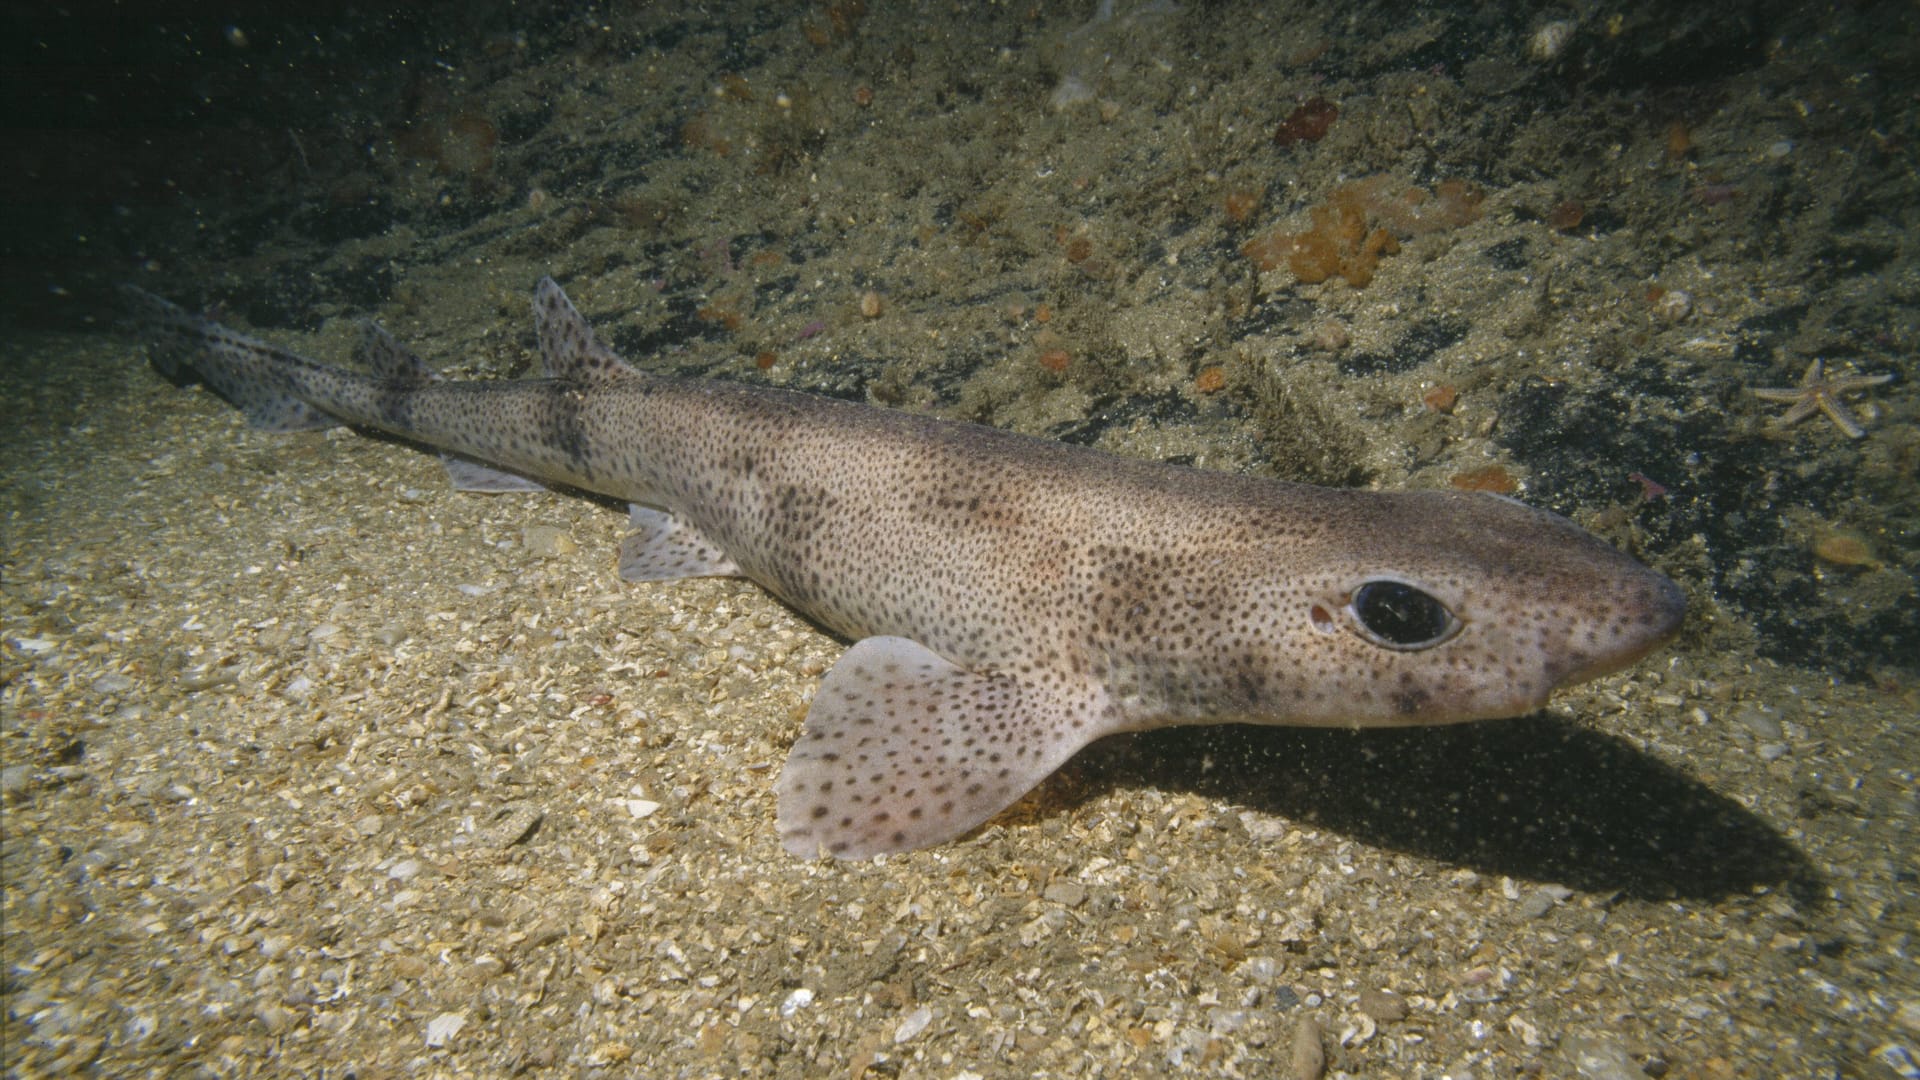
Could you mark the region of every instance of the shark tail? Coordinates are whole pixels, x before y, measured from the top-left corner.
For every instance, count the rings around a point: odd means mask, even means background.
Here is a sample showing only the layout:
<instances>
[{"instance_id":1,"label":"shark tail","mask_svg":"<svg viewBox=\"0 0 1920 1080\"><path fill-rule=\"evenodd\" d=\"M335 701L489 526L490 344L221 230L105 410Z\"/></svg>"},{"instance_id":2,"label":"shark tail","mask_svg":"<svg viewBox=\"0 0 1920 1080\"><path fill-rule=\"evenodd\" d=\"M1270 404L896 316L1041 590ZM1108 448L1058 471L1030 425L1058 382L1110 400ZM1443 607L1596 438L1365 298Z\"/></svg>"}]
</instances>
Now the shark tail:
<instances>
[{"instance_id":1,"label":"shark tail","mask_svg":"<svg viewBox=\"0 0 1920 1080\"><path fill-rule=\"evenodd\" d=\"M277 433L337 426L342 422L299 396L295 375L313 362L288 351L238 333L131 285L122 285L121 290L130 322L149 345L149 359L168 378L181 381L190 372L238 408L253 426Z\"/></svg>"}]
</instances>

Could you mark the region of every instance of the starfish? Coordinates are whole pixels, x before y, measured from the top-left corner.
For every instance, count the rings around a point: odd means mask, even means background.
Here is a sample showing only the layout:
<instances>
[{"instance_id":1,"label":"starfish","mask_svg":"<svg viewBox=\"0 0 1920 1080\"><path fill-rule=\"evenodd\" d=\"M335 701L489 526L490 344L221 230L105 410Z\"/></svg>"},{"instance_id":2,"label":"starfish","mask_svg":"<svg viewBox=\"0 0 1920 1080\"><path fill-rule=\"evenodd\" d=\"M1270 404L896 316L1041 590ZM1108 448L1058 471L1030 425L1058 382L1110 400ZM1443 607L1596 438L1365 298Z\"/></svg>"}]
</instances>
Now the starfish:
<instances>
[{"instance_id":1,"label":"starfish","mask_svg":"<svg viewBox=\"0 0 1920 1080\"><path fill-rule=\"evenodd\" d=\"M1764 400L1788 404L1790 408L1769 425L1778 428L1788 427L1819 411L1851 439L1864 438L1865 430L1841 400L1843 396L1892 381L1893 374L1867 375L1855 374L1829 378L1823 372L1823 360L1815 359L1808 366L1797 388L1749 388L1751 394Z\"/></svg>"}]
</instances>

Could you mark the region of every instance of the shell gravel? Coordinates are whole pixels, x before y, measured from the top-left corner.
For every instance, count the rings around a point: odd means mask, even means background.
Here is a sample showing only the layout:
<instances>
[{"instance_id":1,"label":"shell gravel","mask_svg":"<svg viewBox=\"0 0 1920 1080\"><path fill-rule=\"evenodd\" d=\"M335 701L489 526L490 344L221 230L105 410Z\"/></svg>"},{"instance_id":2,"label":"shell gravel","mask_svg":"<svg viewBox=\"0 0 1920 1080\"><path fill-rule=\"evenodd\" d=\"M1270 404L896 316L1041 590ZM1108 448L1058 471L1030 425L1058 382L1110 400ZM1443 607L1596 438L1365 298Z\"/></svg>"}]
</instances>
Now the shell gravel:
<instances>
[{"instance_id":1,"label":"shell gravel","mask_svg":"<svg viewBox=\"0 0 1920 1080\"><path fill-rule=\"evenodd\" d=\"M10 1075L815 1077L1896 1075L1920 1039L1915 965L1915 682L1896 645L1912 626L1914 258L1899 212L1917 204L1911 94L1880 72L1912 70L1913 13L1898 5L1820 7L1747 48L1692 51L1756 64L1642 98L1635 51L1739 30L1672 4L1592 16L1550 61L1528 60L1531 8L1460 21L1447 9L1136 4L954 8L931 36L917 7L609 5L589 20L540 4L486 5L419 79L351 81L355 106L273 149L285 165L230 201L180 193L177 207L110 199L87 228L106 285L141 251L150 289L269 321L265 337L330 361L350 353L353 315L376 314L436 365L496 376L529 364L528 286L553 272L615 342L655 342L635 362L844 394L1218 468L1415 487L1509 460L1530 499L1564 505L1687 584L1695 616L1674 648L1517 721L1408 733L1198 728L1104 741L991 825L952 845L864 864L796 862L779 848L772 785L817 684L843 648L739 581L624 585L613 570L624 515L580 497L454 495L431 456L348 432L260 434L209 394L169 386L117 335L9 330L0 347L0 1037ZM1409 183L1484 177L1479 218L1408 242L1363 289L1257 273L1238 249L1257 232L1299 228L1338 184L1377 173ZM1781 385L1827 348L1903 377L1855 400L1869 437L1841 438L1812 421L1775 436L1743 386ZM1273 124L1313 95L1340 105L1322 141L1277 147ZM1875 565L1825 566L1798 543L1841 527L1875 537ZM1673 529L1693 502L1747 484L1765 497ZM1821 649L1835 671L1762 659L1781 644ZM1692 297L1684 323L1659 318L1651 285ZM1592 427L1515 449L1548 416ZM1567 233L1542 218L1570 197L1591 211ZM1199 395L1195 373L1218 364L1226 388ZM1047 108L1070 79L1088 107Z\"/></svg>"}]
</instances>

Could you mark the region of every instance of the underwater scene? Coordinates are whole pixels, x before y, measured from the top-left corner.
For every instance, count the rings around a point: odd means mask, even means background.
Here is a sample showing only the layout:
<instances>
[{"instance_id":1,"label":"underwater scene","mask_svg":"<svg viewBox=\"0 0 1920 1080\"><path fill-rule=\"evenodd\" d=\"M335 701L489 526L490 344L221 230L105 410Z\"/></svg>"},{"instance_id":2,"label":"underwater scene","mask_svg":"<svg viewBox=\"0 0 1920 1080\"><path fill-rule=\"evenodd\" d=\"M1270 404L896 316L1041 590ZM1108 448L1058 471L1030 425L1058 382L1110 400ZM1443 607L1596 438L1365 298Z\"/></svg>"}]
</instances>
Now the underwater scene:
<instances>
[{"instance_id":1,"label":"underwater scene","mask_svg":"<svg viewBox=\"0 0 1920 1080\"><path fill-rule=\"evenodd\" d=\"M1920 9L1911 4L900 3L89 3L7 10L0 259L0 1058L7 1076L1263 1077L1920 1078L1920 397Z\"/></svg>"}]
</instances>

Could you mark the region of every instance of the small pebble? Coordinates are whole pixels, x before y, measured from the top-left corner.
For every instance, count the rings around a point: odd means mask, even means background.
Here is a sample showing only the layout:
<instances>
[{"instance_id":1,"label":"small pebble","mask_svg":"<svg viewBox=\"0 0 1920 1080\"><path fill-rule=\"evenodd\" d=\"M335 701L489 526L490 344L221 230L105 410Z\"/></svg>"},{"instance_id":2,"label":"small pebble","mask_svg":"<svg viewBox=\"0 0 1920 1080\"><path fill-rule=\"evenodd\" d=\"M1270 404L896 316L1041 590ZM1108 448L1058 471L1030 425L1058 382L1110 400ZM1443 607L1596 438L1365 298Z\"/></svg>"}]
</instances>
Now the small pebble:
<instances>
[{"instance_id":1,"label":"small pebble","mask_svg":"<svg viewBox=\"0 0 1920 1080\"><path fill-rule=\"evenodd\" d=\"M565 529L550 525L530 525L522 528L522 547L532 555L548 558L569 555L578 550L578 546Z\"/></svg>"},{"instance_id":2,"label":"small pebble","mask_svg":"<svg viewBox=\"0 0 1920 1080\"><path fill-rule=\"evenodd\" d=\"M1876 1048L1872 1053L1892 1074L1907 1080L1920 1076L1920 1062L1909 1047L1895 1043L1887 1043Z\"/></svg>"},{"instance_id":3,"label":"small pebble","mask_svg":"<svg viewBox=\"0 0 1920 1080\"><path fill-rule=\"evenodd\" d=\"M1337 352L1347 347L1351 342L1351 334L1345 325L1337 321L1329 320L1317 324L1310 333L1309 342L1313 348L1327 352Z\"/></svg>"},{"instance_id":4,"label":"small pebble","mask_svg":"<svg viewBox=\"0 0 1920 1080\"><path fill-rule=\"evenodd\" d=\"M1293 1080L1317 1080L1324 1075L1326 1067L1326 1057L1320 1025L1312 1016L1302 1016L1295 1026L1290 1052L1290 1075Z\"/></svg>"},{"instance_id":5,"label":"small pebble","mask_svg":"<svg viewBox=\"0 0 1920 1080\"><path fill-rule=\"evenodd\" d=\"M507 848L526 840L543 820L544 814L540 809L529 804L517 804L502 811L496 820L485 832L486 843L495 848Z\"/></svg>"},{"instance_id":6,"label":"small pebble","mask_svg":"<svg viewBox=\"0 0 1920 1080\"><path fill-rule=\"evenodd\" d=\"M1665 322L1676 323L1684 321L1693 313L1693 301L1691 295L1685 291L1677 289L1664 290L1653 302L1655 316Z\"/></svg>"},{"instance_id":7,"label":"small pebble","mask_svg":"<svg viewBox=\"0 0 1920 1080\"><path fill-rule=\"evenodd\" d=\"M30 789L33 779L33 767L26 765L11 765L0 769L0 796L11 798L24 794Z\"/></svg>"},{"instance_id":8,"label":"small pebble","mask_svg":"<svg viewBox=\"0 0 1920 1080\"><path fill-rule=\"evenodd\" d=\"M288 1027L293 1018L290 1011L276 1004L267 1004L255 1009L255 1016L270 1035L278 1035Z\"/></svg>"},{"instance_id":9,"label":"small pebble","mask_svg":"<svg viewBox=\"0 0 1920 1080\"><path fill-rule=\"evenodd\" d=\"M1358 1004L1360 1009L1375 1020L1384 1023L1404 1020L1409 1014L1409 1008L1405 1000L1397 994L1387 990L1367 990L1360 994Z\"/></svg>"},{"instance_id":10,"label":"small pebble","mask_svg":"<svg viewBox=\"0 0 1920 1080\"><path fill-rule=\"evenodd\" d=\"M1733 718L1736 722L1747 728L1756 737L1767 740L1778 740L1782 735L1782 728L1774 710L1760 704L1748 702L1735 711Z\"/></svg>"},{"instance_id":11,"label":"small pebble","mask_svg":"<svg viewBox=\"0 0 1920 1080\"><path fill-rule=\"evenodd\" d=\"M933 1017L932 1011L927 1005L921 1005L903 1018L893 1035L893 1042L897 1045L906 1043L923 1032L929 1025Z\"/></svg>"},{"instance_id":12,"label":"small pebble","mask_svg":"<svg viewBox=\"0 0 1920 1080\"><path fill-rule=\"evenodd\" d=\"M1240 966L1239 973L1249 981L1259 984L1271 983L1279 975L1281 967L1271 956L1258 955L1249 958Z\"/></svg>"},{"instance_id":13,"label":"small pebble","mask_svg":"<svg viewBox=\"0 0 1920 1080\"><path fill-rule=\"evenodd\" d=\"M1572 895L1571 891L1563 886L1547 885L1536 889L1520 902L1516 910L1518 917L1526 919L1535 919L1543 916L1555 906Z\"/></svg>"},{"instance_id":14,"label":"small pebble","mask_svg":"<svg viewBox=\"0 0 1920 1080\"><path fill-rule=\"evenodd\" d=\"M590 1067L597 1068L623 1064L633 1056L633 1047L624 1041L608 1041L597 1046L588 1056L587 1063Z\"/></svg>"},{"instance_id":15,"label":"small pebble","mask_svg":"<svg viewBox=\"0 0 1920 1080\"><path fill-rule=\"evenodd\" d=\"M440 1047L445 1045L459 1033L466 1024L466 1018L461 1014L448 1012L440 1014L429 1021L426 1030L426 1044L430 1047Z\"/></svg>"},{"instance_id":16,"label":"small pebble","mask_svg":"<svg viewBox=\"0 0 1920 1080\"><path fill-rule=\"evenodd\" d=\"M1645 1075L1633 1061L1626 1049L1614 1041L1598 1036L1573 1035L1563 1042L1563 1051L1579 1076L1588 1080L1645 1080Z\"/></svg>"},{"instance_id":17,"label":"small pebble","mask_svg":"<svg viewBox=\"0 0 1920 1080\"><path fill-rule=\"evenodd\" d=\"M1046 900L1068 907L1079 907L1087 898L1087 890L1080 884L1068 881L1057 881L1048 885L1042 894Z\"/></svg>"},{"instance_id":18,"label":"small pebble","mask_svg":"<svg viewBox=\"0 0 1920 1080\"><path fill-rule=\"evenodd\" d=\"M1529 40L1528 51L1530 58L1542 62L1554 60L1563 53L1572 39L1577 26L1574 21L1562 19L1549 22L1537 28Z\"/></svg>"}]
</instances>

